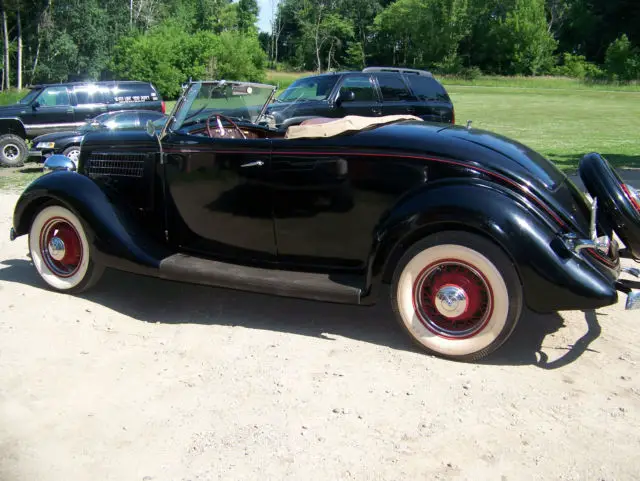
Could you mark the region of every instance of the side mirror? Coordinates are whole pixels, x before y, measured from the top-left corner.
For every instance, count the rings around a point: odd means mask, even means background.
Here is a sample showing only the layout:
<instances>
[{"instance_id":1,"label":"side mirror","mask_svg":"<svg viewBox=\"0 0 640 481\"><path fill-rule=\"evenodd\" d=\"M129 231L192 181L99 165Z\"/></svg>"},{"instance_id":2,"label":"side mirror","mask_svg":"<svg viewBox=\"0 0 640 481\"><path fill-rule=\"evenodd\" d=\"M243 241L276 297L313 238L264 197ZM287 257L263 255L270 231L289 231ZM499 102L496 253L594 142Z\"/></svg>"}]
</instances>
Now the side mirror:
<instances>
[{"instance_id":1,"label":"side mirror","mask_svg":"<svg viewBox=\"0 0 640 481\"><path fill-rule=\"evenodd\" d=\"M37 110L40 106L40 103L38 101L34 101L31 105L33 110Z\"/></svg>"},{"instance_id":2,"label":"side mirror","mask_svg":"<svg viewBox=\"0 0 640 481\"><path fill-rule=\"evenodd\" d=\"M338 96L336 100L336 105L339 106L344 102L348 102L356 100L355 99L355 93L352 91L341 90L338 95Z\"/></svg>"},{"instance_id":3,"label":"side mirror","mask_svg":"<svg viewBox=\"0 0 640 481\"><path fill-rule=\"evenodd\" d=\"M56 154L51 156L44 162L43 171L46 172L57 171L64 170L74 172L77 170L77 165L69 158L60 154Z\"/></svg>"},{"instance_id":4,"label":"side mirror","mask_svg":"<svg viewBox=\"0 0 640 481\"><path fill-rule=\"evenodd\" d=\"M148 120L145 126L146 132L149 136L154 137L156 132L156 129L153 121L152 120Z\"/></svg>"}]
</instances>

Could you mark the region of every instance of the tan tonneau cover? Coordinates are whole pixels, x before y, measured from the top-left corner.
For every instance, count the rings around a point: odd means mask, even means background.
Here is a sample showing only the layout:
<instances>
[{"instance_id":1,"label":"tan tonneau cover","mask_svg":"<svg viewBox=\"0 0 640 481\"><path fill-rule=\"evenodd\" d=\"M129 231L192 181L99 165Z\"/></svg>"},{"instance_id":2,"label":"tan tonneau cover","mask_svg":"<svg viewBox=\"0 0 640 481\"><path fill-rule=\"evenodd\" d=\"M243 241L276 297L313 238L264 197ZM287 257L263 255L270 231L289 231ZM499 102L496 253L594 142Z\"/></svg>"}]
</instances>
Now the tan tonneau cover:
<instances>
[{"instance_id":1,"label":"tan tonneau cover","mask_svg":"<svg viewBox=\"0 0 640 481\"><path fill-rule=\"evenodd\" d=\"M391 123L402 120L412 120L423 121L419 117L411 115L393 115L378 117L370 117L349 115L345 117L330 121L321 123L313 123L306 125L290 126L287 131L284 137L288 139L307 138L323 138L335 136L343 133L363 130L374 126Z\"/></svg>"}]
</instances>

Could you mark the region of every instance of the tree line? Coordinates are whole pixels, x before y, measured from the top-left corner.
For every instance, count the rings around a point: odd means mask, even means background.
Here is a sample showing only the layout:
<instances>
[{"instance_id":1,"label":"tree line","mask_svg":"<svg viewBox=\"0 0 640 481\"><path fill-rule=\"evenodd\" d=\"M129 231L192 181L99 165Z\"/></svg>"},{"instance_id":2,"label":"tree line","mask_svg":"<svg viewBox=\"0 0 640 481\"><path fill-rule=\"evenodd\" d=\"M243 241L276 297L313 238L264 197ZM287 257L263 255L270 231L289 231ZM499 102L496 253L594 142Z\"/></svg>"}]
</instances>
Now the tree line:
<instances>
[{"instance_id":1,"label":"tree line","mask_svg":"<svg viewBox=\"0 0 640 481\"><path fill-rule=\"evenodd\" d=\"M424 68L442 73L473 75L484 73L502 75L563 75L627 81L640 79L640 1L634 0L280 0L272 17L272 35L261 33L261 43L274 63L283 62L291 68L320 71L345 66L358 68L368 65L389 65Z\"/></svg>"},{"instance_id":2,"label":"tree line","mask_svg":"<svg viewBox=\"0 0 640 481\"><path fill-rule=\"evenodd\" d=\"M190 78L216 78L264 80L266 66L302 71L359 68L368 65L389 65L424 68L440 73L473 77L483 73L505 75L562 75L620 81L640 80L640 1L631 0L271 0L271 33L257 31L258 3L254 0L0 0L3 44L2 85L3 90L28 84L74 80L121 78L152 81L168 98L177 95L181 84Z\"/></svg>"}]
</instances>

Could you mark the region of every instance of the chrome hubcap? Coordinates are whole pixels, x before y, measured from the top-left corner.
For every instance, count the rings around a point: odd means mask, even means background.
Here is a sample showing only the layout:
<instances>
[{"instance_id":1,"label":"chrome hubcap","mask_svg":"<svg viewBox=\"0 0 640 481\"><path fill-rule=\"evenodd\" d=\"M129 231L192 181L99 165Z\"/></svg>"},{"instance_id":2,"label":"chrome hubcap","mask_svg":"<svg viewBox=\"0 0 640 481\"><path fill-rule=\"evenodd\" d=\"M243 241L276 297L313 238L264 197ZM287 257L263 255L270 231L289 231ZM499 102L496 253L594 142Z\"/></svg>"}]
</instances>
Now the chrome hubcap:
<instances>
[{"instance_id":1,"label":"chrome hubcap","mask_svg":"<svg viewBox=\"0 0 640 481\"><path fill-rule=\"evenodd\" d=\"M3 152L6 158L12 160L16 159L19 155L19 149L16 145L12 144L8 144L4 147Z\"/></svg>"},{"instance_id":2,"label":"chrome hubcap","mask_svg":"<svg viewBox=\"0 0 640 481\"><path fill-rule=\"evenodd\" d=\"M441 288L437 293L435 297L435 307L440 314L448 318L455 318L461 316L466 311L468 304L468 300L466 292L458 286L449 285Z\"/></svg>"},{"instance_id":3,"label":"chrome hubcap","mask_svg":"<svg viewBox=\"0 0 640 481\"><path fill-rule=\"evenodd\" d=\"M68 158L75 162L77 162L79 159L80 151L78 150L71 150L67 155Z\"/></svg>"},{"instance_id":4,"label":"chrome hubcap","mask_svg":"<svg viewBox=\"0 0 640 481\"><path fill-rule=\"evenodd\" d=\"M51 258L57 261L64 259L66 253L64 241L59 237L52 237L48 245L49 254Z\"/></svg>"}]
</instances>

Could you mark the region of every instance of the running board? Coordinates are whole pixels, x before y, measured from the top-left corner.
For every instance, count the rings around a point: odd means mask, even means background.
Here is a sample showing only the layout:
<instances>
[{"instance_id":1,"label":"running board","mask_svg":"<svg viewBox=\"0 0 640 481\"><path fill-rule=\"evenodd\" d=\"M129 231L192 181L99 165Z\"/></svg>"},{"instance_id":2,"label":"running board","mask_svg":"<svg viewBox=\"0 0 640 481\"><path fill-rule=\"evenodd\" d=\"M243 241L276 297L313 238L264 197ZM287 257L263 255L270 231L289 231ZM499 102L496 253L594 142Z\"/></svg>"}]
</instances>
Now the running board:
<instances>
[{"instance_id":1,"label":"running board","mask_svg":"<svg viewBox=\"0 0 640 481\"><path fill-rule=\"evenodd\" d=\"M291 297L350 304L359 304L362 291L360 287L362 277L353 275L314 273L260 268L220 262L182 254L175 254L161 261L159 269L160 277L168 279L227 288Z\"/></svg>"}]
</instances>

